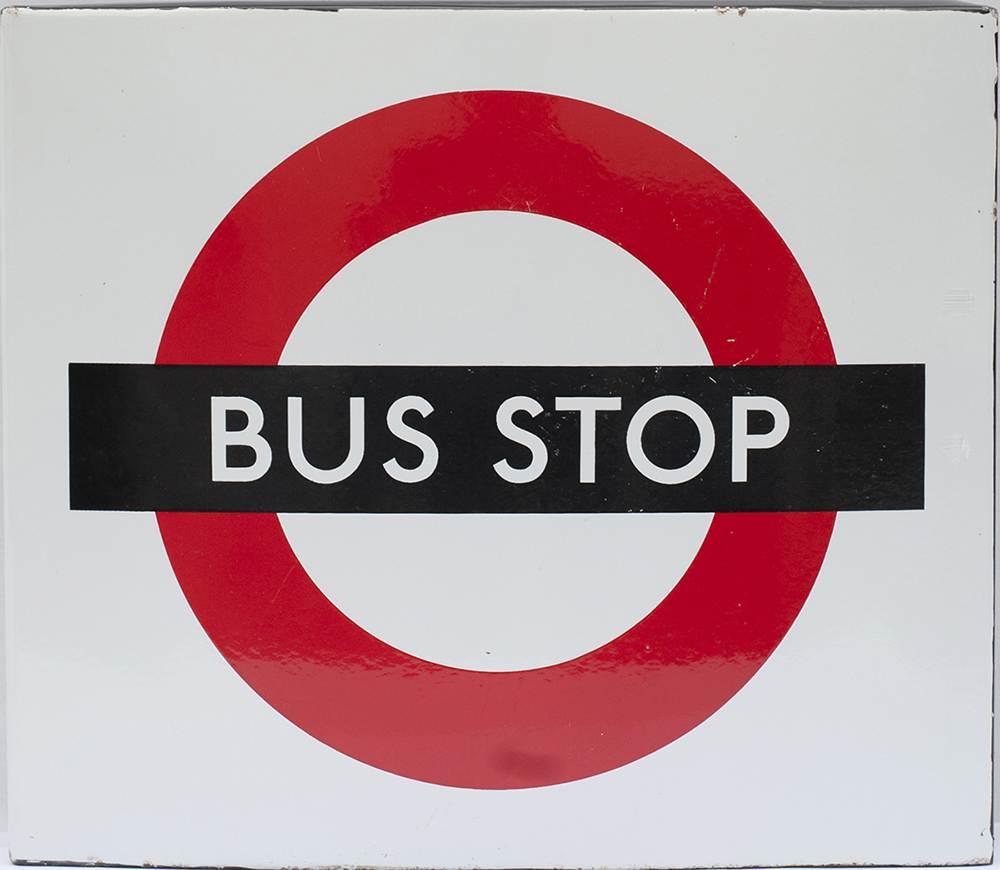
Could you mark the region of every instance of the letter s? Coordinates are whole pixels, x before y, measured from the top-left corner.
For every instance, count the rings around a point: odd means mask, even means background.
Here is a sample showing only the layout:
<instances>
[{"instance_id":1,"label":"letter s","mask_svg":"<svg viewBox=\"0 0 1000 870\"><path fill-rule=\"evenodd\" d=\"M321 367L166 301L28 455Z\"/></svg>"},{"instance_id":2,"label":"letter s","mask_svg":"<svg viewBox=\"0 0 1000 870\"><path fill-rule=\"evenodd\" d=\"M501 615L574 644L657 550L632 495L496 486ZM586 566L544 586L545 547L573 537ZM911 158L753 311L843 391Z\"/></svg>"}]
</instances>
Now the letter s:
<instances>
[{"instance_id":1,"label":"letter s","mask_svg":"<svg viewBox=\"0 0 1000 870\"><path fill-rule=\"evenodd\" d=\"M506 399L499 407L496 414L496 421L499 432L509 439L528 448L531 453L531 462L523 469L513 468L506 459L494 463L493 468L501 478L511 483L520 484L534 481L544 472L548 459L547 449L544 443L538 436L515 425L512 419L514 413L521 411L529 413L533 418L542 412L543 408L535 399L524 396L516 396Z\"/></svg>"}]
</instances>

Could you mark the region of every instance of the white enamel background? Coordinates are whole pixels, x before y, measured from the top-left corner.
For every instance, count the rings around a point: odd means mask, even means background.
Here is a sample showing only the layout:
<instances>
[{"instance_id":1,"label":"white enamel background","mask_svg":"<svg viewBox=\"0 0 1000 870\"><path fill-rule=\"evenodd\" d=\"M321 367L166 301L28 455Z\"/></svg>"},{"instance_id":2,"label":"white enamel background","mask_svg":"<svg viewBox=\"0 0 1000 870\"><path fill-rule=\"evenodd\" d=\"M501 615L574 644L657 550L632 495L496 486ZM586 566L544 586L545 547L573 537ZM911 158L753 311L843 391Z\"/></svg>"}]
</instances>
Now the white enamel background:
<instances>
[{"instance_id":1,"label":"white enamel background","mask_svg":"<svg viewBox=\"0 0 1000 870\"><path fill-rule=\"evenodd\" d=\"M87 861L282 865L328 863L331 841L342 863L510 866L933 861L988 854L988 757L992 389L992 85L983 74L983 53L944 54L942 44L981 45L968 13L683 12L664 30L651 12L441 12L217 12L84 13L50 20L27 11L5 21L18 40L3 56L7 163L4 239L5 312L7 476L10 596L12 825L14 851ZM615 108L673 135L728 174L771 219L811 279L841 361L928 363L927 510L919 514L841 515L817 588L779 651L745 690L701 727L650 758L591 780L529 792L471 793L399 780L343 758L290 726L245 687L210 646L178 592L150 516L71 514L65 509L65 362L150 362L175 290L211 230L248 187L299 146L360 113L421 94L482 87L519 88L565 94ZM631 343L651 322L639 274L630 308L580 319L618 336L595 364L637 348L659 354L657 342ZM317 361L305 320L285 360ZM496 273L470 254L468 280L486 281ZM533 347L566 361L540 334ZM55 421L41 435L27 420ZM661 310L683 339L683 321ZM499 246L504 229L486 233Z\"/></svg>"},{"instance_id":2,"label":"white enamel background","mask_svg":"<svg viewBox=\"0 0 1000 870\"><path fill-rule=\"evenodd\" d=\"M478 670L501 671L542 667L575 658L616 638L650 612L679 580L703 541L712 515L399 515L289 515L282 516L282 526L302 564L331 601L367 630L400 649L438 663ZM455 215L432 221L387 239L355 259L332 280L299 321L281 358L283 364L483 365L544 364L559 360L568 365L711 365L710 357L690 317L657 277L624 250L588 230L538 214L489 212Z\"/></svg>"}]
</instances>

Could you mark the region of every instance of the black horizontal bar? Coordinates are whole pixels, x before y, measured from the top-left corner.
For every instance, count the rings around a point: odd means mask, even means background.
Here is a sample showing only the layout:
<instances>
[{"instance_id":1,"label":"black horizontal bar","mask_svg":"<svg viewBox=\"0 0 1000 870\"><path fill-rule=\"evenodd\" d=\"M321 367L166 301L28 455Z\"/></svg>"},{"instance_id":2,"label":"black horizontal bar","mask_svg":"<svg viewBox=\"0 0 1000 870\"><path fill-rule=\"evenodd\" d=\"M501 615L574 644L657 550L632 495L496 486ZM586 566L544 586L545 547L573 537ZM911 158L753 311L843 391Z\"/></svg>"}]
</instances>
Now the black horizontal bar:
<instances>
[{"instance_id":1,"label":"black horizontal bar","mask_svg":"<svg viewBox=\"0 0 1000 870\"><path fill-rule=\"evenodd\" d=\"M72 509L144 511L430 513L732 512L920 509L924 499L924 366L918 365L708 367L459 367L181 366L72 364L69 369L70 453L70 502ZM671 484L649 478L628 448L629 428L640 409L661 396L679 396L704 409L716 442L709 463L689 481ZM247 414L231 408L252 401L264 417L260 434L272 454L266 473L247 481L213 479L212 396L223 411L216 423L216 442L255 439L234 434L247 427ZM640 436L641 452L655 470L685 468L702 444L695 421L681 412L650 413ZM315 469L335 468L349 455L349 399L363 398L364 451L356 470L339 483L316 483L295 469L289 450L288 397L301 398L301 453ZM534 400L542 409L535 417L522 410L510 416L512 424L540 439L548 459L542 472L529 482L508 482L494 467L499 461L521 470L533 459L529 447L504 437L498 429L497 412L504 401L519 395ZM419 396L434 409L425 416L413 409L402 414L405 424L431 438L439 456L432 472L417 482L402 482L385 469L393 459L403 471L422 466L425 450L391 433L386 416L394 401ZM764 446L777 418L768 409L745 412L749 439L736 438L746 459L746 481L734 481L733 397L776 399L788 411L788 434L775 446ZM593 482L581 482L581 422L588 412L555 409L560 396L571 408L578 397L620 399L620 410L593 410ZM261 456L252 447L234 444L223 449L215 477L237 476Z\"/></svg>"}]
</instances>

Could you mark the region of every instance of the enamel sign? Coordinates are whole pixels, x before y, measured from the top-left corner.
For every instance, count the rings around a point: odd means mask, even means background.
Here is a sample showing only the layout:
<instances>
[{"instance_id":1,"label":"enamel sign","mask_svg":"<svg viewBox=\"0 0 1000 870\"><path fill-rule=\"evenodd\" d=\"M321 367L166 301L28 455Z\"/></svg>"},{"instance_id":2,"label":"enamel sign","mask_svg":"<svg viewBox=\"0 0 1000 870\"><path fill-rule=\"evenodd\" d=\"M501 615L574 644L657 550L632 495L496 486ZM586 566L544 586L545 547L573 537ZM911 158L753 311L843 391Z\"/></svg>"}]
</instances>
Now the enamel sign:
<instances>
[{"instance_id":1,"label":"enamel sign","mask_svg":"<svg viewBox=\"0 0 1000 870\"><path fill-rule=\"evenodd\" d=\"M992 610L993 18L978 12L783 12L323 11L6 12L5 375L11 703L11 846L14 859L246 866L647 866L957 862L989 859ZM886 57L934 46L934 76L916 82L887 73L864 93L838 80L832 55L812 69L834 118L802 117L807 87L784 78L785 103L761 87L705 117L719 91L678 78L704 55L728 65L731 40L791 73L803 39L840 51L872 28ZM196 96L149 59L159 51L206 76L188 44L241 72L263 36L287 47L263 102L212 115L250 88L219 70ZM35 79L64 35L111 44L109 67L84 66L89 117L51 114L67 88ZM529 60L503 25L514 22L568 61L587 44L602 46L597 69L571 72ZM812 143L846 118L832 167L775 157L780 143ZM69 806L99 769L106 784L71 821L41 797L57 783ZM917 138L929 95L954 82L936 137ZM190 137L214 156L176 188L178 150ZM346 84L336 73L370 52L387 57L374 81ZM162 840L191 800L214 807L218 824L187 821L183 838ZM408 32L451 46L434 64L410 65ZM754 840L708 836L736 805ZM41 258L54 214L68 245L64 258ZM282 103L279 86L307 73L320 89ZM125 807L124 794L155 781L159 800ZM975 145L962 167L943 162L953 138ZM79 721L37 719L54 703L79 709ZM84 163L83 175L52 173L57 153ZM802 814L855 819L822 834ZM64 457L28 479L34 454ZM76 752L65 734L84 728L90 750ZM828 203L820 210L800 189L805 179ZM259 820L259 844L240 835L249 818Z\"/></svg>"}]
</instances>

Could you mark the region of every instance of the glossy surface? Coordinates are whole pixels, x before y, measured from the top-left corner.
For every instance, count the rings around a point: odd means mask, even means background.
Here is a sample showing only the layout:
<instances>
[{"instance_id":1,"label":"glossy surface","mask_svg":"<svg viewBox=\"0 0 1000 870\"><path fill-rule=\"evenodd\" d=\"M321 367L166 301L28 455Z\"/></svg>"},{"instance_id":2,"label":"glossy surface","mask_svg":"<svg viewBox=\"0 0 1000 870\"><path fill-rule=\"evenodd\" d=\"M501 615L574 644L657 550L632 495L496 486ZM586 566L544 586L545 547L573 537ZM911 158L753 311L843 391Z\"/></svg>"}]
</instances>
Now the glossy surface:
<instances>
[{"instance_id":1,"label":"glossy surface","mask_svg":"<svg viewBox=\"0 0 1000 870\"><path fill-rule=\"evenodd\" d=\"M519 92L473 92L416 99L359 118L310 143L267 175L231 211L199 255L175 302L156 358L159 364L276 364L291 331L307 305L337 271L373 244L407 228L444 215L481 210L528 211L576 223L621 245L659 276L687 309L717 365L836 363L823 319L799 266L767 220L727 178L687 148L648 126L606 109L566 98ZM529 671L490 673L442 667L402 653L360 629L323 596L298 563L274 515L160 514L157 519L173 568L195 613L226 659L269 704L316 738L368 764L425 782L481 789L527 788L584 778L632 762L682 735L711 715L748 681L780 642L810 592L833 530L834 514L718 514L695 560L676 588L631 630L599 649L569 662Z\"/></svg>"},{"instance_id":2,"label":"glossy surface","mask_svg":"<svg viewBox=\"0 0 1000 870\"><path fill-rule=\"evenodd\" d=\"M179 867L582 868L928 866L990 860L991 832L995 20L974 12L813 9L647 9L19 10L3 14L3 161L0 191L11 853L20 861ZM418 97L487 88L559 94L613 109L674 137L727 175L767 217L803 268L842 365L926 365L925 509L840 513L817 579L789 631L752 679L709 718L660 750L598 775L536 789L444 787L388 772L323 744L261 699L214 646L178 585L154 514L70 509L68 482L68 365L153 362L178 290L213 231L254 184L304 145L373 111ZM453 670L529 671L588 656L650 615L689 567L715 515L278 515L295 556L324 595L366 632L405 652ZM618 245L565 220L509 210L443 216L394 235L349 261L310 303L281 352L278 365L708 366L712 361L692 320L660 279ZM308 587L289 555L269 557L288 576L263 576L271 597L254 596L254 548L232 555L207 526L182 544L223 578L184 582L236 628L217 637L245 668L283 678L333 670L335 634L295 661L266 630ZM329 718L402 742L412 726L387 693L351 689L351 703L377 706L379 723L321 697ZM289 254L330 251L341 241L320 226L285 246ZM350 167L322 150L325 176L312 147L301 158L331 184ZM303 213L321 214L325 188L299 172ZM683 294L694 312L711 274L711 260ZM343 632L383 661L401 661L348 625ZM666 269L696 244L676 241L668 218ZM231 322L269 316L254 300L241 316L220 319L218 342ZM657 138L637 123L612 143ZM473 708L441 713L454 735ZM427 669L406 681L437 691ZM615 715L620 695L590 705ZM380 142L379 121L359 123ZM248 293L255 275L235 268ZM184 329L216 331L194 318ZM622 681L646 681L637 667Z\"/></svg>"}]
</instances>

